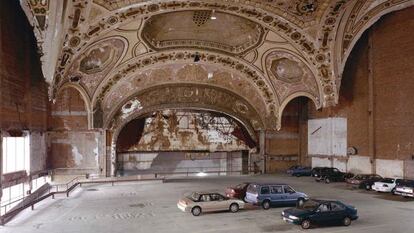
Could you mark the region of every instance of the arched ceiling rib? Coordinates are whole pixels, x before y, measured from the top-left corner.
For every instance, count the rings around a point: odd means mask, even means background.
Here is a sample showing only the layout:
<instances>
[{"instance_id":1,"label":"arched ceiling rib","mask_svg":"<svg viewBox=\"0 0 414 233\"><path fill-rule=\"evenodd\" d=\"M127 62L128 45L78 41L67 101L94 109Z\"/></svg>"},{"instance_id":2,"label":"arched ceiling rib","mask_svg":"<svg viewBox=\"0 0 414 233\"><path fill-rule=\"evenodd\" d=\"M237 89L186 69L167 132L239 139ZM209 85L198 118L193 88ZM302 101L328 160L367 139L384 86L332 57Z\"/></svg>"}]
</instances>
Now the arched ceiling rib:
<instances>
[{"instance_id":1,"label":"arched ceiling rib","mask_svg":"<svg viewBox=\"0 0 414 233\"><path fill-rule=\"evenodd\" d=\"M82 87L92 101L90 105L94 110L101 109L103 115L114 110L105 109L104 103L111 102L109 97L123 86L118 83L129 79L132 83L149 73L162 73L163 67L181 66L181 68L193 64L194 56L200 56L199 66L207 70L206 74L210 78L212 66L216 67L232 79L244 79L242 93L250 88L252 93L257 93L256 98L248 97L251 103L266 112L265 116L280 122L280 116L284 106L292 97L305 96L313 100L317 108L335 105L337 102L342 71L348 55L356 41L364 31L384 14L414 5L414 0L268 0L229 0L225 1L209 0L167 0L161 1L139 0L76 0L53 4L51 0L33 1L26 0L21 2L29 19L33 24L47 63L43 63L47 81L51 84L50 93L52 99L59 89L71 83ZM210 84L210 87L224 88L236 93L238 87L223 83ZM186 28L181 28L171 20L175 18L185 17ZM172 75L170 80L157 80L162 84L184 83ZM217 21L212 21L211 14L216 14ZM203 77L199 81L209 83ZM213 32L216 36L207 36ZM50 75L54 69L55 75ZM276 123L278 129L280 124Z\"/></svg>"}]
</instances>

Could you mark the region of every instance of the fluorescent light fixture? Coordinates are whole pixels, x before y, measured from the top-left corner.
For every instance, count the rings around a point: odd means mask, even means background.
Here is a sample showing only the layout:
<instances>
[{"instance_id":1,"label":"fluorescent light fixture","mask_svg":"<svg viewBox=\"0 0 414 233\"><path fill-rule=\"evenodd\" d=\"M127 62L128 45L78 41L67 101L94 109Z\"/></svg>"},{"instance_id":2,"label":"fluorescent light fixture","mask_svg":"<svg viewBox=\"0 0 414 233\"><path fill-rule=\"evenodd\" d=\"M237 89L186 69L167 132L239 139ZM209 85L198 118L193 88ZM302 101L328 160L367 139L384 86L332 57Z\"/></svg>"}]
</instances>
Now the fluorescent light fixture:
<instances>
[{"instance_id":1,"label":"fluorescent light fixture","mask_svg":"<svg viewBox=\"0 0 414 233\"><path fill-rule=\"evenodd\" d=\"M212 15L211 13L210 19L214 20L217 19L217 18L215 14L215 10L212 10Z\"/></svg>"},{"instance_id":2,"label":"fluorescent light fixture","mask_svg":"<svg viewBox=\"0 0 414 233\"><path fill-rule=\"evenodd\" d=\"M207 173L203 172L200 172L195 175L199 177L203 177L207 176Z\"/></svg>"}]
</instances>

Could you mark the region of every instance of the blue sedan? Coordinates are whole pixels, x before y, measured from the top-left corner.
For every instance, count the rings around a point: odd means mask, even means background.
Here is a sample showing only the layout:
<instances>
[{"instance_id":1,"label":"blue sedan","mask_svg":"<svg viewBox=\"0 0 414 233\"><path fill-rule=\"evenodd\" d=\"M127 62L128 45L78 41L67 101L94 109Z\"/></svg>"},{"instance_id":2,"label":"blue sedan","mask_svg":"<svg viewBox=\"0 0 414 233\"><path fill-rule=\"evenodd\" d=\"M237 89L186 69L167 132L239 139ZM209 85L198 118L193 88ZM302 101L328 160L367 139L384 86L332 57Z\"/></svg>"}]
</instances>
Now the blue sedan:
<instances>
[{"instance_id":1,"label":"blue sedan","mask_svg":"<svg viewBox=\"0 0 414 233\"><path fill-rule=\"evenodd\" d=\"M303 229L308 229L314 224L318 225L341 224L345 226L349 226L353 220L358 219L357 210L355 207L345 204L339 201L317 200L311 199L306 201L301 205L295 208L286 209L282 213L282 217L284 221L302 226Z\"/></svg>"},{"instance_id":2,"label":"blue sedan","mask_svg":"<svg viewBox=\"0 0 414 233\"><path fill-rule=\"evenodd\" d=\"M292 166L287 170L287 174L292 174L290 175L298 177L303 176L311 176L311 174L312 168L310 167L296 166Z\"/></svg>"}]
</instances>

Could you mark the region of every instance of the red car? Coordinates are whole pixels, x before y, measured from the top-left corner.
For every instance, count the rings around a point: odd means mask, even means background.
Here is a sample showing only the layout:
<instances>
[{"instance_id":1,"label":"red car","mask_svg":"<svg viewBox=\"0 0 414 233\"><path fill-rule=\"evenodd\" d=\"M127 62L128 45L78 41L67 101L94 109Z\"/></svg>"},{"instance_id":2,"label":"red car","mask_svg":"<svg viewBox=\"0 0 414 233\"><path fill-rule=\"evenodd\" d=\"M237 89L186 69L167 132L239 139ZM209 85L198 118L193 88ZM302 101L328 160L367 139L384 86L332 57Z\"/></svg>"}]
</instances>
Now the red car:
<instances>
[{"instance_id":1,"label":"red car","mask_svg":"<svg viewBox=\"0 0 414 233\"><path fill-rule=\"evenodd\" d=\"M225 193L227 197L233 198L237 198L239 199L244 200L245 196L246 196L246 192L247 188L248 187L250 183L242 183L232 187L230 187L226 188Z\"/></svg>"}]
</instances>

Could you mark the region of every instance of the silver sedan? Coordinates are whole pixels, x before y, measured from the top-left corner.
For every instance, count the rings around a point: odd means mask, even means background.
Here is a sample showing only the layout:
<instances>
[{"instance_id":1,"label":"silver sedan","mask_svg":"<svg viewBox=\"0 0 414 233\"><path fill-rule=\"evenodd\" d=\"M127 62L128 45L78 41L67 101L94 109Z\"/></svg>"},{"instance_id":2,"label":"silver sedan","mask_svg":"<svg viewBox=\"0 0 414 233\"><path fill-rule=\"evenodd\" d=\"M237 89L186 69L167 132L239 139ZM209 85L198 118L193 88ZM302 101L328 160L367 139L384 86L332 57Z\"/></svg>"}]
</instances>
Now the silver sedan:
<instances>
[{"instance_id":1,"label":"silver sedan","mask_svg":"<svg viewBox=\"0 0 414 233\"><path fill-rule=\"evenodd\" d=\"M243 209L245 204L242 200L230 198L228 198L218 193L206 192L195 192L188 196L183 198L178 201L177 205L179 209L185 212L191 212L195 216L199 216L202 212L221 211L227 210L232 212L236 212L240 209Z\"/></svg>"}]
</instances>

